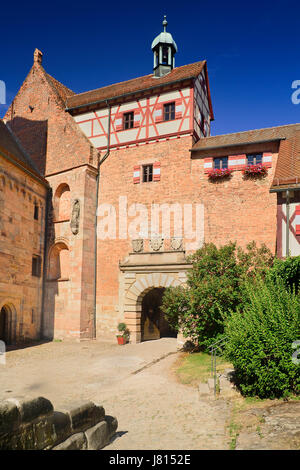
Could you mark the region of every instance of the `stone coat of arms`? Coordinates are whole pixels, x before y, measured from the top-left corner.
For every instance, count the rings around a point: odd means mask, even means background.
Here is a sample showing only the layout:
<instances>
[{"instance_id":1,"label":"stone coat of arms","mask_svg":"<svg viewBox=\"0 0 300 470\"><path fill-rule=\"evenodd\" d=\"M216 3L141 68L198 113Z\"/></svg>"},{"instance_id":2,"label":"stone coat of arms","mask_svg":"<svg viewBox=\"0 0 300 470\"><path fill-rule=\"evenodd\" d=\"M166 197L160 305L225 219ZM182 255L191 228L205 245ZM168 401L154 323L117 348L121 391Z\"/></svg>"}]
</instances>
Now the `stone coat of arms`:
<instances>
[{"instance_id":1,"label":"stone coat of arms","mask_svg":"<svg viewBox=\"0 0 300 470\"><path fill-rule=\"evenodd\" d=\"M142 252L143 250L143 239L135 239L133 240L132 241L132 247L134 252Z\"/></svg>"},{"instance_id":2,"label":"stone coat of arms","mask_svg":"<svg viewBox=\"0 0 300 470\"><path fill-rule=\"evenodd\" d=\"M159 251L163 244L163 238L159 237L155 237L157 238L152 238L150 241L150 245L153 251Z\"/></svg>"},{"instance_id":3,"label":"stone coat of arms","mask_svg":"<svg viewBox=\"0 0 300 470\"><path fill-rule=\"evenodd\" d=\"M171 249L175 251L178 251L182 249L182 238L179 238L175 237L171 239Z\"/></svg>"}]
</instances>

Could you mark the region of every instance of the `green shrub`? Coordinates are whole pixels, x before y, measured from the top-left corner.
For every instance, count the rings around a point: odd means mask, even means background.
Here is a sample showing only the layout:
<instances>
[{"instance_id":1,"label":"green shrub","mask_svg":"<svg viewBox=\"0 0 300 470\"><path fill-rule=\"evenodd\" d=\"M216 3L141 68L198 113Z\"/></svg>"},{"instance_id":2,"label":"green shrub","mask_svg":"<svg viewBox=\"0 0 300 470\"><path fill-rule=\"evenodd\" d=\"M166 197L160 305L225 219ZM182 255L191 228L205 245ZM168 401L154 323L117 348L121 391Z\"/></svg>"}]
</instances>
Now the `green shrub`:
<instances>
[{"instance_id":1,"label":"green shrub","mask_svg":"<svg viewBox=\"0 0 300 470\"><path fill-rule=\"evenodd\" d=\"M236 243L230 243L219 248L212 244L206 244L188 259L194 265L188 274L187 288L170 288L166 290L163 298L162 309L167 320L176 329L180 328L184 336L190 339L198 349L207 350L209 345L216 340L218 336L222 334L224 329L223 314L231 309L234 310L244 301L241 292L241 285L245 278L260 273L264 273L272 261L272 256L269 250L264 246L257 248L254 242L249 245L245 251L236 247Z\"/></svg>"},{"instance_id":2,"label":"green shrub","mask_svg":"<svg viewBox=\"0 0 300 470\"><path fill-rule=\"evenodd\" d=\"M165 289L163 297L163 302L161 308L170 326L176 331L180 330L179 329L180 317L181 319L189 308L189 301L188 290L180 286L177 287L169 288Z\"/></svg>"},{"instance_id":3,"label":"green shrub","mask_svg":"<svg viewBox=\"0 0 300 470\"><path fill-rule=\"evenodd\" d=\"M295 257L289 257L283 260L281 259L275 259L272 267L268 273L268 275L273 281L277 276L281 277L284 281L287 287L294 289L298 294L300 282L300 256Z\"/></svg>"},{"instance_id":4,"label":"green shrub","mask_svg":"<svg viewBox=\"0 0 300 470\"><path fill-rule=\"evenodd\" d=\"M225 333L227 337L227 342L225 346L225 355L234 365L237 382L243 394L249 396L257 396L261 398L277 398L286 396L290 394L300 394L300 366L292 363L292 355L294 351L292 347L293 342L300 339L300 298L285 286L284 282L280 277L273 279L258 279L245 283L243 293L248 302L244 303L243 310L239 309L226 316L226 322Z\"/></svg>"}]
</instances>

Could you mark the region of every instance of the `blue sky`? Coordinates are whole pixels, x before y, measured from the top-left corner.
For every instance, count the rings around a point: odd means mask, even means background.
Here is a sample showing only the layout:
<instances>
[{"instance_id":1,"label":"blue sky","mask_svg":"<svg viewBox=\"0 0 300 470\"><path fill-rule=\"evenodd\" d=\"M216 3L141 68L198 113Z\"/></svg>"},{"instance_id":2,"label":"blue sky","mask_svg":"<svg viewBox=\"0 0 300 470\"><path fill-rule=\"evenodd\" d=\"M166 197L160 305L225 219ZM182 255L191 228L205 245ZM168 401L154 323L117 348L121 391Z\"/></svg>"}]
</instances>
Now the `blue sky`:
<instances>
[{"instance_id":1,"label":"blue sky","mask_svg":"<svg viewBox=\"0 0 300 470\"><path fill-rule=\"evenodd\" d=\"M167 15L168 27L178 46L176 61L177 66L207 59L211 92L215 118L212 128L213 135L250 129L300 122L300 106L291 102L292 82L300 79L300 2L285 0L243 2L239 1L184 1L119 2L84 1L80 6L77 2L62 1L49 3L28 1L22 4L5 2L1 7L1 58L0 79L6 83L8 105L17 92L32 64L34 48L39 48L44 54L43 65L48 73L76 92L81 92L151 73L153 62L151 47L152 40L162 29L163 14ZM0 105L0 117L4 114L7 106Z\"/></svg>"}]
</instances>

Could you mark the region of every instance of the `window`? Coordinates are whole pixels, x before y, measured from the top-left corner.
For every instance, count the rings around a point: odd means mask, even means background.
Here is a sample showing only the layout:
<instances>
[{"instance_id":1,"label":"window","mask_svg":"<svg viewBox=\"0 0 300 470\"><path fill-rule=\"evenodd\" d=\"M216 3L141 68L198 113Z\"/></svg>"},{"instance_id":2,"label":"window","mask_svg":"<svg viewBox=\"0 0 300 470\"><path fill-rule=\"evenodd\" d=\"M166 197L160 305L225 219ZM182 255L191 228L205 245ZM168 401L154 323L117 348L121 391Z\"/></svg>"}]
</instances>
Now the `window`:
<instances>
[{"instance_id":1,"label":"window","mask_svg":"<svg viewBox=\"0 0 300 470\"><path fill-rule=\"evenodd\" d=\"M144 165L143 168L143 182L151 182L153 179L153 165Z\"/></svg>"},{"instance_id":2,"label":"window","mask_svg":"<svg viewBox=\"0 0 300 470\"><path fill-rule=\"evenodd\" d=\"M35 204L34 207L34 219L37 220L38 220L39 216L39 208L37 204Z\"/></svg>"},{"instance_id":3,"label":"window","mask_svg":"<svg viewBox=\"0 0 300 470\"><path fill-rule=\"evenodd\" d=\"M164 65L168 65L169 49L167 46L163 46L162 53L162 64Z\"/></svg>"},{"instance_id":4,"label":"window","mask_svg":"<svg viewBox=\"0 0 300 470\"><path fill-rule=\"evenodd\" d=\"M134 112L127 112L129 113L124 113L123 118L123 128L125 129L129 129L134 127Z\"/></svg>"},{"instance_id":5,"label":"window","mask_svg":"<svg viewBox=\"0 0 300 470\"><path fill-rule=\"evenodd\" d=\"M33 256L32 259L32 276L39 277L41 277L41 257L39 256Z\"/></svg>"},{"instance_id":6,"label":"window","mask_svg":"<svg viewBox=\"0 0 300 470\"><path fill-rule=\"evenodd\" d=\"M173 102L164 105L164 121L174 120L175 118L175 102Z\"/></svg>"},{"instance_id":7,"label":"window","mask_svg":"<svg viewBox=\"0 0 300 470\"><path fill-rule=\"evenodd\" d=\"M262 164L262 154L253 154L251 155L247 155L247 164L250 165L255 165Z\"/></svg>"},{"instance_id":8,"label":"window","mask_svg":"<svg viewBox=\"0 0 300 470\"><path fill-rule=\"evenodd\" d=\"M228 157L223 157L219 158L214 158L214 168L217 169L228 168Z\"/></svg>"}]
</instances>

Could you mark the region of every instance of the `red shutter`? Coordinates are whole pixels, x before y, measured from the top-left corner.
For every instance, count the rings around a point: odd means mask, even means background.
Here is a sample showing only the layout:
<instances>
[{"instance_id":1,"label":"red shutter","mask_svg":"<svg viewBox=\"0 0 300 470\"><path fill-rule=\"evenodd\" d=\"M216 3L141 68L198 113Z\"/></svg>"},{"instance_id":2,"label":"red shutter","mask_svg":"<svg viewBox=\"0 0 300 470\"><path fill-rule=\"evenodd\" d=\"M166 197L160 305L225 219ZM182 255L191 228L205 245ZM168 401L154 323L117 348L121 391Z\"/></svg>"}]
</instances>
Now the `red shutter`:
<instances>
[{"instance_id":1,"label":"red shutter","mask_svg":"<svg viewBox=\"0 0 300 470\"><path fill-rule=\"evenodd\" d=\"M177 119L182 118L183 112L183 103L182 99L177 99L175 102L175 119Z\"/></svg>"},{"instance_id":2,"label":"red shutter","mask_svg":"<svg viewBox=\"0 0 300 470\"><path fill-rule=\"evenodd\" d=\"M134 114L134 127L139 127L141 122L141 112L139 111L135 111Z\"/></svg>"},{"instance_id":3,"label":"red shutter","mask_svg":"<svg viewBox=\"0 0 300 470\"><path fill-rule=\"evenodd\" d=\"M271 168L272 166L272 153L266 152L263 153L262 165L267 168Z\"/></svg>"},{"instance_id":4,"label":"red shutter","mask_svg":"<svg viewBox=\"0 0 300 470\"><path fill-rule=\"evenodd\" d=\"M123 115L121 114L119 114L115 116L114 124L115 126L115 130L118 131L123 130Z\"/></svg>"},{"instance_id":5,"label":"red shutter","mask_svg":"<svg viewBox=\"0 0 300 470\"><path fill-rule=\"evenodd\" d=\"M297 205L295 209L295 213L296 215L300 215L300 205Z\"/></svg>"},{"instance_id":6,"label":"red shutter","mask_svg":"<svg viewBox=\"0 0 300 470\"><path fill-rule=\"evenodd\" d=\"M154 119L155 123L162 122L164 120L163 111L163 104L157 104L154 109Z\"/></svg>"},{"instance_id":7,"label":"red shutter","mask_svg":"<svg viewBox=\"0 0 300 470\"><path fill-rule=\"evenodd\" d=\"M157 162L153 163L153 181L160 181L161 170L160 166L161 168L160 162Z\"/></svg>"},{"instance_id":8,"label":"red shutter","mask_svg":"<svg viewBox=\"0 0 300 470\"><path fill-rule=\"evenodd\" d=\"M247 161L246 156L246 154L240 154L242 155L237 155L229 156L228 159L228 168L235 170L240 170L244 169Z\"/></svg>"},{"instance_id":9,"label":"red shutter","mask_svg":"<svg viewBox=\"0 0 300 470\"><path fill-rule=\"evenodd\" d=\"M133 182L134 184L139 183L140 183L140 176L141 170L140 166L134 166L133 173Z\"/></svg>"},{"instance_id":10,"label":"red shutter","mask_svg":"<svg viewBox=\"0 0 300 470\"><path fill-rule=\"evenodd\" d=\"M204 173L209 173L213 168L213 158L209 157L210 158L205 158L204 161Z\"/></svg>"}]
</instances>

